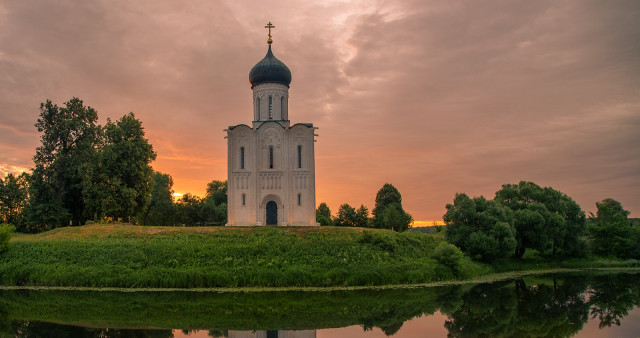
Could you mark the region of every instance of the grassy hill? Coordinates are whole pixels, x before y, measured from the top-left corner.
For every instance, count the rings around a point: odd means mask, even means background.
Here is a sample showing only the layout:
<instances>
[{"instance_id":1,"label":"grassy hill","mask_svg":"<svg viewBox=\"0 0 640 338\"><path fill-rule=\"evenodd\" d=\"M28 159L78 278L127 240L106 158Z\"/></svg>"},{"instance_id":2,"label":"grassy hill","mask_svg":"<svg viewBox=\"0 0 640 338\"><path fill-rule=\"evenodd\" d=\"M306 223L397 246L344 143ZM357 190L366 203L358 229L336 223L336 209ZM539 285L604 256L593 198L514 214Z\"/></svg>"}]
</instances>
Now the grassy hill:
<instances>
[{"instance_id":1,"label":"grassy hill","mask_svg":"<svg viewBox=\"0 0 640 338\"><path fill-rule=\"evenodd\" d=\"M425 283L442 280L462 279L491 272L486 266L459 257L449 250L441 250L448 246L440 236L406 232L401 234L384 230L367 230L356 228L317 227L150 227L109 224L62 228L34 235L15 234L11 241L11 249L0 257L0 283L4 285L35 285L134 288L259 287L358 286Z\"/></svg>"},{"instance_id":2,"label":"grassy hill","mask_svg":"<svg viewBox=\"0 0 640 338\"><path fill-rule=\"evenodd\" d=\"M399 233L376 229L332 227L150 227L114 224L77 227L66 227L38 234L13 234L10 251L0 254L0 286L35 286L141 288L185 288L342 287L416 284L477 278L492 279L563 269L639 267L640 261L625 261L595 257L567 259L550 257L529 249L523 259L506 258L487 264L475 262L463 256L458 249L446 243L441 233L429 234L418 232Z\"/></svg>"}]
</instances>

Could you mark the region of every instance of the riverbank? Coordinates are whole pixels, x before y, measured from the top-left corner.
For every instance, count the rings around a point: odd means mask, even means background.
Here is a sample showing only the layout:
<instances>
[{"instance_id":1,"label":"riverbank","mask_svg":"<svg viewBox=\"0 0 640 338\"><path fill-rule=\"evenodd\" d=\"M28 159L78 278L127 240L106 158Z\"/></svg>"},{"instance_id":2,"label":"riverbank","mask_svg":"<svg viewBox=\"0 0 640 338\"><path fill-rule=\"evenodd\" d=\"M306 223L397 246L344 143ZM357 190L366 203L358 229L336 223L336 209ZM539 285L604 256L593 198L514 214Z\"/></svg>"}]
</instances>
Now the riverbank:
<instances>
[{"instance_id":1,"label":"riverbank","mask_svg":"<svg viewBox=\"0 0 640 338\"><path fill-rule=\"evenodd\" d=\"M550 270L562 268L637 267L638 262L580 260L552 261L534 257L524 261L503 261L498 267L471 261L465 257L459 257L440 235L427 235L419 233L397 233L384 230L330 227L199 227L191 228L169 227L149 227L109 224L62 228L35 235L15 234L11 241L11 249L0 257L0 284L7 286L34 286L136 289L171 288L177 289L194 288L258 289L265 288L342 288L399 285L425 285L439 282L476 279L483 276L490 278L496 273L509 273L499 267L508 266L510 270Z\"/></svg>"}]
</instances>

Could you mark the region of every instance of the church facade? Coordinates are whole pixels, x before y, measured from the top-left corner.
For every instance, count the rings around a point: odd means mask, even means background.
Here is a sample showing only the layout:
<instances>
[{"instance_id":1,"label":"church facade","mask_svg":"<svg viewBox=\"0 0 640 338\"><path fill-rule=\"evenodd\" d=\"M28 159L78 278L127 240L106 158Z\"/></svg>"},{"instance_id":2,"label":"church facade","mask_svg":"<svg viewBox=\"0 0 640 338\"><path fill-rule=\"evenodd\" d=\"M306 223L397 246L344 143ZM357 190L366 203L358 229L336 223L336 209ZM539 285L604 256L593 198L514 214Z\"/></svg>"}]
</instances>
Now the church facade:
<instances>
[{"instance_id":1,"label":"church facade","mask_svg":"<svg viewBox=\"0 0 640 338\"><path fill-rule=\"evenodd\" d=\"M243 124L232 126L225 130L228 144L228 226L281 225L306 226L316 225L315 210L315 164L314 157L315 127L310 123L290 124L288 107L291 73L288 67L274 56L271 46L272 41L269 33L267 55L251 69L249 76L253 97L253 121L251 125Z\"/></svg>"}]
</instances>

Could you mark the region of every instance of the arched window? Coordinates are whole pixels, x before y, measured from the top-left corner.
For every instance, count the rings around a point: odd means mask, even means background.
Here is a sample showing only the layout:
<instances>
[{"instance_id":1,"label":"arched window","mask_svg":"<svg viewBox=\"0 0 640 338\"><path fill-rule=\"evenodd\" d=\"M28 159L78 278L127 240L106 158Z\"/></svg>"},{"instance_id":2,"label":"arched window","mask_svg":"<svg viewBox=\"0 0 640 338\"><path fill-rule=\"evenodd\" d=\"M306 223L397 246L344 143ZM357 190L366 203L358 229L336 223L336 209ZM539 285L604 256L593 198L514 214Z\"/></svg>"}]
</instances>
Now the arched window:
<instances>
[{"instance_id":1,"label":"arched window","mask_svg":"<svg viewBox=\"0 0 640 338\"><path fill-rule=\"evenodd\" d=\"M301 193L298 193L297 198L298 206L301 206Z\"/></svg>"},{"instance_id":2,"label":"arched window","mask_svg":"<svg viewBox=\"0 0 640 338\"><path fill-rule=\"evenodd\" d=\"M246 194L243 193L242 196L242 206L245 206L246 204Z\"/></svg>"},{"instance_id":3,"label":"arched window","mask_svg":"<svg viewBox=\"0 0 640 338\"><path fill-rule=\"evenodd\" d=\"M273 119L273 103L272 96L269 96L269 119Z\"/></svg>"},{"instance_id":4,"label":"arched window","mask_svg":"<svg viewBox=\"0 0 640 338\"><path fill-rule=\"evenodd\" d=\"M272 169L274 168L274 151L273 146L269 146L269 168Z\"/></svg>"},{"instance_id":5,"label":"arched window","mask_svg":"<svg viewBox=\"0 0 640 338\"><path fill-rule=\"evenodd\" d=\"M298 164L298 168L302 168L302 146L300 145L297 146Z\"/></svg>"},{"instance_id":6,"label":"arched window","mask_svg":"<svg viewBox=\"0 0 640 338\"><path fill-rule=\"evenodd\" d=\"M284 104L285 104L284 100L284 96L281 96L280 102L281 114L283 120L284 118Z\"/></svg>"},{"instance_id":7,"label":"arched window","mask_svg":"<svg viewBox=\"0 0 640 338\"><path fill-rule=\"evenodd\" d=\"M257 97L256 100L256 106L257 116L258 120L262 118L260 118L261 113L260 108L260 97Z\"/></svg>"},{"instance_id":8,"label":"arched window","mask_svg":"<svg viewBox=\"0 0 640 338\"><path fill-rule=\"evenodd\" d=\"M242 147L240 149L240 169L245 169L245 149L246 148Z\"/></svg>"}]
</instances>

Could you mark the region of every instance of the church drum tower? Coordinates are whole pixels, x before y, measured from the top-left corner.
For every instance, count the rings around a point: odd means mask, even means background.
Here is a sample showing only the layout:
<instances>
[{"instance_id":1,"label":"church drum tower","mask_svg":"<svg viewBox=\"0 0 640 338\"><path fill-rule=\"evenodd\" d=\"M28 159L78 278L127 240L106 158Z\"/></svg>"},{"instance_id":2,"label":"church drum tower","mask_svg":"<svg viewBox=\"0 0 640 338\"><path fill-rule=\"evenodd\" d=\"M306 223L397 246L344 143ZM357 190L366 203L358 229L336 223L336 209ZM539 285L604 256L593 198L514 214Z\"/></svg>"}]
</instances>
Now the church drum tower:
<instances>
[{"instance_id":1,"label":"church drum tower","mask_svg":"<svg viewBox=\"0 0 640 338\"><path fill-rule=\"evenodd\" d=\"M264 28L269 28L267 55L251 69L249 76L253 97L254 118L251 126L240 124L226 129L228 145L228 226L283 225L304 226L317 225L315 217L315 174L314 147L315 127L309 123L298 123L291 126L288 115L289 88L291 81L291 73L288 67L274 56L271 46L271 28L275 27L270 23Z\"/></svg>"}]
</instances>

